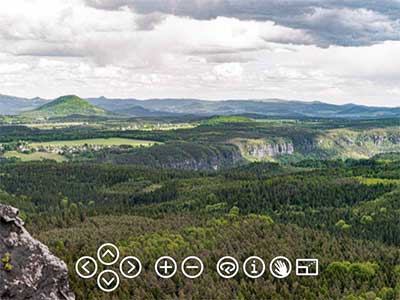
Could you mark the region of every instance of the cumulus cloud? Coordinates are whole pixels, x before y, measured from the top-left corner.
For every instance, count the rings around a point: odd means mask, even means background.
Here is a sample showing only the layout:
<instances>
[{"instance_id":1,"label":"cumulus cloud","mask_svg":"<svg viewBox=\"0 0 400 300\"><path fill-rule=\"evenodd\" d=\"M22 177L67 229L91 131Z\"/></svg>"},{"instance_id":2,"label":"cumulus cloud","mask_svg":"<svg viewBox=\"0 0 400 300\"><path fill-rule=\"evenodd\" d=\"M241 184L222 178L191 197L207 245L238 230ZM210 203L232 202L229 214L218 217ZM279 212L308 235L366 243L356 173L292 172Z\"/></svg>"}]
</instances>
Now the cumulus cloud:
<instances>
[{"instance_id":1,"label":"cumulus cloud","mask_svg":"<svg viewBox=\"0 0 400 300\"><path fill-rule=\"evenodd\" d=\"M87 5L108 9L120 9L126 6L141 14L147 14L155 12L189 17L202 20L216 18L222 16L245 20L272 21L284 26L307 31L314 36L315 43L320 46L338 45L349 46L368 45L383 42L387 40L400 40L400 34L400 2L388 0L375 1L369 0L351 0L345 1L323 0L297 0L293 1L273 0L260 0L256 1L240 0L86 0Z\"/></svg>"},{"instance_id":2,"label":"cumulus cloud","mask_svg":"<svg viewBox=\"0 0 400 300\"><path fill-rule=\"evenodd\" d=\"M312 43L312 36L301 30L284 27L271 22L241 21L233 18L219 17L215 19L203 21L155 13L148 15L137 15L125 9L113 11L107 11L85 6L78 0L67 2L59 0L34 0L29 3L19 0L15 0L8 6L11 1L1 1L0 6L0 40L3 51L17 55L34 56L77 57L89 58L99 64L121 64L133 67L143 67L150 64L157 65L176 55L197 55L235 53L269 48L268 42L279 43L308 44Z\"/></svg>"},{"instance_id":3,"label":"cumulus cloud","mask_svg":"<svg viewBox=\"0 0 400 300\"><path fill-rule=\"evenodd\" d=\"M391 20L388 16L366 9L353 9L345 8L335 9L315 8L312 12L298 18L296 26L303 28L308 28L318 40L320 45L331 45L358 46L374 44L389 40L400 40L400 24L398 20Z\"/></svg>"},{"instance_id":4,"label":"cumulus cloud","mask_svg":"<svg viewBox=\"0 0 400 300\"><path fill-rule=\"evenodd\" d=\"M210 0L69 0L1 0L0 8L0 92L25 96L55 97L61 94L75 93L84 96L136 97L140 98L165 97L192 97L216 99L237 98L280 98L329 100L339 102L362 101L366 104L397 105L400 70L400 61L395 59L400 51L398 20L396 16L397 2L382 0L379 7L372 1L351 0L345 1L272 0L268 1Z\"/></svg>"},{"instance_id":5,"label":"cumulus cloud","mask_svg":"<svg viewBox=\"0 0 400 300\"><path fill-rule=\"evenodd\" d=\"M213 72L217 77L232 78L239 78L241 77L243 73L243 69L240 63L226 63L224 64L217 65L213 68Z\"/></svg>"}]
</instances>

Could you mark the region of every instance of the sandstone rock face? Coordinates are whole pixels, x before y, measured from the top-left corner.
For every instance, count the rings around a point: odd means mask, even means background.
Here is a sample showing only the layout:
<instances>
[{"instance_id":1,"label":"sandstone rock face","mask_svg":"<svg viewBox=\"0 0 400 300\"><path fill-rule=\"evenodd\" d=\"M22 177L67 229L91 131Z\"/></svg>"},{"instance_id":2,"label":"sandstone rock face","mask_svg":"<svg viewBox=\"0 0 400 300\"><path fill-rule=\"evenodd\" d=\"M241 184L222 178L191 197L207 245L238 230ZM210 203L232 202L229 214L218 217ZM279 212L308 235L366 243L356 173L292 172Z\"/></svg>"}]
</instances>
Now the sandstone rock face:
<instances>
[{"instance_id":1,"label":"sandstone rock face","mask_svg":"<svg viewBox=\"0 0 400 300\"><path fill-rule=\"evenodd\" d=\"M64 262L52 255L47 247L35 239L27 232L23 226L23 222L18 216L18 210L14 208L0 204L0 300L18 300L22 299L43 300L74 300L75 296L71 291L68 283L67 268Z\"/></svg>"},{"instance_id":2,"label":"sandstone rock face","mask_svg":"<svg viewBox=\"0 0 400 300\"><path fill-rule=\"evenodd\" d=\"M288 155L292 155L294 152L294 147L292 143L277 143L279 144L253 145L247 146L247 150L249 155L255 157L259 159L262 159L266 157L275 157L281 155L287 154Z\"/></svg>"}]
</instances>

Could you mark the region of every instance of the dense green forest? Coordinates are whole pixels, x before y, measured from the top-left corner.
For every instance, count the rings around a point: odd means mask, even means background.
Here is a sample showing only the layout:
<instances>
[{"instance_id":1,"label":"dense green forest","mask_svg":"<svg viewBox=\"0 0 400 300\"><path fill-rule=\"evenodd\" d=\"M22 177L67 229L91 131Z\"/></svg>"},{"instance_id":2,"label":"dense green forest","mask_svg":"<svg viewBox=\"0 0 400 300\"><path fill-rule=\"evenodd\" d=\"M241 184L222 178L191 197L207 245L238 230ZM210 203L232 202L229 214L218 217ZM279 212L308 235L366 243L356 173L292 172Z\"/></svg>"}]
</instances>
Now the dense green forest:
<instances>
[{"instance_id":1,"label":"dense green forest","mask_svg":"<svg viewBox=\"0 0 400 300\"><path fill-rule=\"evenodd\" d=\"M108 137L119 137L152 140L165 143L148 148L109 148L72 158L66 162L42 161L22 162L17 159L0 159L0 202L18 207L29 231L67 263L72 287L78 299L254 299L289 300L294 299L392 300L400 299L400 158L396 152L399 120L369 121L294 120L256 121L241 117L206 120L195 128L166 131L115 130L110 128L85 126L57 129L38 129L22 126L0 126L0 140L7 148L22 141L44 141ZM120 248L122 256L133 255L142 260L144 271L137 279L123 279L119 288L111 294L105 294L96 287L95 279L82 280L75 274L74 265L78 258L84 255L96 256L97 247L106 242L115 243ZM234 256L241 262L254 254L268 261L282 254L294 262L296 258L318 258L320 262L320 276L313 278L301 278L294 274L283 280L274 279L268 272L260 279L248 279L242 271L233 279L227 280L219 277L215 269L217 261L224 255ZM179 272L172 279L159 279L154 272L153 263L161 255L170 255L180 262L188 255L198 255L205 263L205 272L199 279L189 280ZM283 140L294 145L294 152L277 155L268 160L250 161L243 154L241 146L230 141L237 139L265 139L269 142ZM354 150L369 146L371 151L364 159L345 157L343 138L355 138L345 143ZM334 147L321 147L321 136L336 142Z\"/></svg>"}]
</instances>

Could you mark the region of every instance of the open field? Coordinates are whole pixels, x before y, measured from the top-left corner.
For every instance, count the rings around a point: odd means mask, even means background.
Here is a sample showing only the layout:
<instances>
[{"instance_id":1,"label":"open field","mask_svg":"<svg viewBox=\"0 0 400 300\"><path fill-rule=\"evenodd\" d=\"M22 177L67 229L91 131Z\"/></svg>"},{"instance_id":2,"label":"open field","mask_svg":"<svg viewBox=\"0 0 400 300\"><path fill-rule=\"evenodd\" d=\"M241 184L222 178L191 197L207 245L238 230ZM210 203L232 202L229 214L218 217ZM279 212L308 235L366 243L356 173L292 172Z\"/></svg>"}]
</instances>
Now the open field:
<instances>
[{"instance_id":1,"label":"open field","mask_svg":"<svg viewBox=\"0 0 400 300\"><path fill-rule=\"evenodd\" d=\"M55 123L30 123L22 124L20 125L28 127L30 128L47 129L66 128L74 126L89 126L89 123L83 122L59 122ZM94 125L90 124L93 128L95 124Z\"/></svg>"},{"instance_id":2,"label":"open field","mask_svg":"<svg viewBox=\"0 0 400 300\"><path fill-rule=\"evenodd\" d=\"M59 162L66 161L66 158L60 155L55 153L51 153L37 152L29 154L20 153L16 151L9 151L4 154L4 157L9 158L18 158L25 162L28 161L42 160L46 159L58 161Z\"/></svg>"},{"instance_id":3,"label":"open field","mask_svg":"<svg viewBox=\"0 0 400 300\"><path fill-rule=\"evenodd\" d=\"M88 145L93 145L110 146L117 145L115 146L122 145L127 145L135 147L144 146L151 146L158 143L158 142L146 140L140 140L121 138L99 138L95 139L89 139L61 141L53 141L49 142L33 143L29 145L34 148L39 147L52 147L50 146L60 147L65 146L70 147Z\"/></svg>"},{"instance_id":4,"label":"open field","mask_svg":"<svg viewBox=\"0 0 400 300\"><path fill-rule=\"evenodd\" d=\"M198 124L192 123L180 123L176 124L171 124L151 125L146 125L139 129L146 131L158 130L163 131L171 131L181 129L192 129L198 126Z\"/></svg>"}]
</instances>

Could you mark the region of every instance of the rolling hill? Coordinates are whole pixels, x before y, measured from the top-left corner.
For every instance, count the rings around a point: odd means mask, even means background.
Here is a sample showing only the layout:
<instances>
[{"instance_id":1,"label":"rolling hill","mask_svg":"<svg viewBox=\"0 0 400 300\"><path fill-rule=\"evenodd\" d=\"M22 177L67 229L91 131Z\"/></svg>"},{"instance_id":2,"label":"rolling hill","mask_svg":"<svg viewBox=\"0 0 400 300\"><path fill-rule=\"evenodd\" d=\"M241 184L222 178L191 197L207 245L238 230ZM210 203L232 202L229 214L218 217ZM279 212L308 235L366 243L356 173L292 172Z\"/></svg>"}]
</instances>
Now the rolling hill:
<instances>
[{"instance_id":1,"label":"rolling hill","mask_svg":"<svg viewBox=\"0 0 400 300\"><path fill-rule=\"evenodd\" d=\"M318 101L308 102L293 100L270 99L262 100L235 100L209 101L193 99L151 99L147 100L127 99L109 99L103 97L87 99L89 102L97 106L110 111L117 112L123 111L129 115L131 107L136 107L135 113L137 113L137 108L140 107L152 112L152 115L157 115L162 116L166 114L211 116L212 115L233 115L254 114L271 117L306 118L348 118L352 119L371 118L393 118L400 117L400 108L380 107L372 107L354 104L338 105L330 104Z\"/></svg>"},{"instance_id":2,"label":"rolling hill","mask_svg":"<svg viewBox=\"0 0 400 300\"><path fill-rule=\"evenodd\" d=\"M59 117L72 115L93 116L104 116L110 113L106 111L107 110L98 107L77 96L73 95L66 95L58 98L51 102L47 103L40 107L34 110L23 113L26 115L37 117Z\"/></svg>"},{"instance_id":3,"label":"rolling hill","mask_svg":"<svg viewBox=\"0 0 400 300\"><path fill-rule=\"evenodd\" d=\"M49 100L44 99L40 98L36 98L30 99L0 94L0 115L15 115L21 113L21 112L35 109L49 102Z\"/></svg>"},{"instance_id":4,"label":"rolling hill","mask_svg":"<svg viewBox=\"0 0 400 300\"><path fill-rule=\"evenodd\" d=\"M366 106L353 104L338 105L325 103L320 101L308 102L293 100L270 99L260 100L236 100L208 101L196 99L150 99L146 100L130 99L112 99L103 97L83 99L75 96L65 96L52 101L39 98L29 99L10 96L0 95L0 115L9 114L18 114L22 113L37 116L44 116L89 115L105 116L107 112L134 117L157 117L191 115L203 116L222 115L247 115L256 114L260 116L292 118L333 118L356 119L381 118L395 118L400 117L400 108Z\"/></svg>"}]
</instances>

